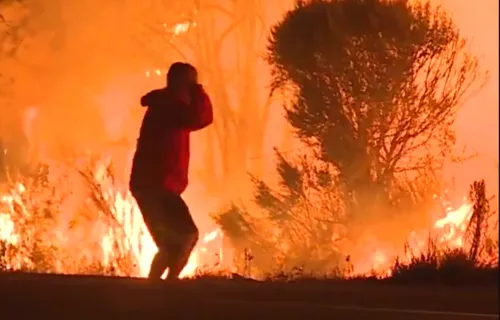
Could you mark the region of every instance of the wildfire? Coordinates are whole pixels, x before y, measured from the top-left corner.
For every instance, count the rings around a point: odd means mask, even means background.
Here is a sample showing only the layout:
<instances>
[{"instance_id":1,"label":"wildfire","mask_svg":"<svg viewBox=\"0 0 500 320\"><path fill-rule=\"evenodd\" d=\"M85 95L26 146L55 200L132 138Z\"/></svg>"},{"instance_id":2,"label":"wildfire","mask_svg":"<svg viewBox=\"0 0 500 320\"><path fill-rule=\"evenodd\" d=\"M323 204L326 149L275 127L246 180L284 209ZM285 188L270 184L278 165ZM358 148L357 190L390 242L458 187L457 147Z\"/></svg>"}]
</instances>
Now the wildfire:
<instances>
[{"instance_id":1,"label":"wildfire","mask_svg":"<svg viewBox=\"0 0 500 320\"><path fill-rule=\"evenodd\" d=\"M425 253L429 248L429 240L432 240L437 250L445 250L464 249L466 232L472 213L472 205L464 198L464 203L455 209L445 204L445 216L437 219L431 222L431 227L427 230L419 231L411 231L406 240L406 248L400 245L395 248L393 244L381 243L372 238L367 241L366 248L360 250L364 255L368 255L370 258L362 257L359 259L354 259L352 268L355 274L366 274L373 273L384 276L390 276L392 272L391 268L396 258L403 262L409 262L411 259Z\"/></svg>"},{"instance_id":2,"label":"wildfire","mask_svg":"<svg viewBox=\"0 0 500 320\"><path fill-rule=\"evenodd\" d=\"M170 25L166 23L163 23L163 27L167 33L171 35L170 42L176 37L186 33L197 26L196 20L190 19L186 19L186 20ZM145 73L148 78L153 75L160 76L166 72L159 69L154 70L147 70Z\"/></svg>"},{"instance_id":3,"label":"wildfire","mask_svg":"<svg viewBox=\"0 0 500 320\"><path fill-rule=\"evenodd\" d=\"M97 163L91 175L97 184L101 187L106 208L98 207L99 214L86 228L93 229L94 240L97 234L98 248L89 249L79 242L85 242L88 236L84 236L78 240L72 239L71 234L75 232L66 224L54 225L46 242L61 247L69 248L70 259L78 260L78 254L84 254L108 267L125 252L131 254L135 263L133 270L125 271L125 275L144 277L148 275L150 263L157 249L143 221L142 216L133 197L127 189L117 186L115 181L106 175L107 167L105 162ZM431 214L432 221L428 230L410 231L406 240L407 246L406 251L402 244L384 243L375 238L368 238L358 242L358 248L340 248L349 253L353 249L356 253L349 262L351 272L358 275L375 272L380 275L389 275L395 258L408 261L414 256L419 255L427 250L429 235L433 239L437 247L449 249L463 248L466 244L464 239L467 227L472 214L472 205L465 199L457 209L446 203L441 203L441 207L446 207L444 215ZM24 238L34 236L29 234L31 230L25 230L22 225L36 210L37 200L26 185L19 183L4 192L0 191L0 241L13 246L22 247ZM202 237L192 254L187 265L181 274L183 278L195 276L202 267L210 269L228 270L234 266L223 265L225 253L222 244L223 235L219 228L208 232ZM28 253L21 250L7 257L7 268L18 269L29 262ZM56 261L57 269L53 272L66 273L74 273L80 271L66 267L62 261ZM154 75L159 76L163 74L162 70L146 71L146 76ZM63 216L71 216L67 209L55 208ZM436 202L443 202L443 198L435 197ZM26 202L36 203L30 207ZM198 202L202 197L194 197ZM44 194L45 199L51 195ZM103 211L108 212L107 218ZM0 249L0 262L2 253ZM63 187L58 185L58 190ZM208 201L202 201L206 205Z\"/></svg>"},{"instance_id":4,"label":"wildfire","mask_svg":"<svg viewBox=\"0 0 500 320\"><path fill-rule=\"evenodd\" d=\"M98 242L100 250L95 250L89 254L98 260L105 266L111 265L124 251L132 254L136 263L134 273L128 275L144 277L148 274L150 264L157 249L143 222L142 216L133 197L129 192L110 184L105 177L106 166L101 166L95 169L95 178L104 189L103 193L109 206L108 210L113 214L112 219L102 219L93 223L92 227L99 236ZM30 215L29 208L25 208L22 198L26 191L25 185L19 184L15 188L8 190L0 197L0 241L14 246L18 245L21 237L18 226L23 221L15 221L19 216L19 207L22 208L22 215ZM180 277L190 277L196 274L197 270L206 264L207 256L211 256L210 265L220 265L223 257L221 243L222 233L218 228L205 234L198 243ZM186 19L174 24L163 23L163 28L170 37L170 41L196 27L195 19ZM59 246L72 248L75 245L75 252L79 253L76 246L67 236L71 231L67 230L67 225L63 225L52 231L56 236L48 242L59 241ZM31 121L37 114L37 107L27 109L25 116L24 130L27 136L31 136ZM21 252L16 255L8 257L8 268L18 268L26 259ZM153 75L159 76L165 73L162 69L146 70L146 77ZM71 271L62 267L56 272L67 273L71 273ZM62 216L72 215L63 211Z\"/></svg>"},{"instance_id":5,"label":"wildfire","mask_svg":"<svg viewBox=\"0 0 500 320\"><path fill-rule=\"evenodd\" d=\"M134 270L127 275L143 277L148 275L150 263L157 249L145 226L140 212L133 197L129 192L115 186L105 176L106 167L102 164L96 168L93 176L102 188L108 208L99 208L103 211L109 211L113 216L105 218L101 212L89 227L96 230L98 248L90 248L90 256L98 260L105 266L110 266L124 252L130 252L136 264ZM390 275L394 259L409 260L414 256L423 253L427 248L430 234L439 248L454 249L465 247L466 230L472 215L472 205L465 199L461 205L454 208L447 206L444 216L433 217L428 229L411 231L406 239L407 249L402 244L384 243L373 237L360 242L361 247L350 261L352 273L359 275L374 272L383 275ZM31 215L32 208L26 206L23 199L32 197L24 184L17 184L13 187L0 193L0 242L17 247L25 237L32 236L23 232L21 227L24 217ZM223 234L220 229L214 229L204 234L191 255L187 265L181 274L183 278L193 277L203 267L227 270L233 266L223 266L225 252L222 244ZM81 254L79 244L74 242L69 235L74 231L66 224L60 224L50 231L51 235L47 241L52 244L57 242L59 246L70 248L69 252L73 254L72 259ZM172 25L163 24L165 31L171 35L171 39L187 32L197 24L194 20L188 20ZM29 260L25 252L21 251L16 254L7 257L7 268L17 269ZM31 120L37 116L36 109L32 108L26 118L25 131L30 133ZM66 268L62 261L57 261L57 273L74 273L73 269ZM164 75L165 71L160 69L145 70L146 77L159 76ZM0 249L0 263L3 257ZM62 212L63 216L72 214Z\"/></svg>"},{"instance_id":6,"label":"wildfire","mask_svg":"<svg viewBox=\"0 0 500 320\"><path fill-rule=\"evenodd\" d=\"M192 28L196 27L196 22L191 20L187 20L175 24L172 26L170 26L165 23L164 22L163 26L167 32L171 33L173 36L177 36L183 34L187 32Z\"/></svg>"},{"instance_id":7,"label":"wildfire","mask_svg":"<svg viewBox=\"0 0 500 320\"><path fill-rule=\"evenodd\" d=\"M115 243L119 242L124 248L133 254L137 263L137 272L131 276L145 277L149 270L150 263L157 249L144 224L139 210L133 198L129 192L123 193L115 190L101 174L104 170L100 168L96 172L95 176L104 188L110 208L124 235L120 237L115 228L107 225L99 241L99 248L102 254L92 253L100 258L101 262L105 265L111 264L117 253ZM439 247L453 249L463 247L466 228L472 213L472 205L466 202L457 209L447 208L444 217L432 221L432 228L423 232L412 231L409 235L407 241L409 249L416 256L426 250L427 239L429 234L433 234ZM392 264L397 255L400 259L410 259L406 251L400 250L394 250L393 246L382 244L372 239L366 245L365 254L352 261L354 274L364 274L375 271L379 274L390 275ZM19 184L0 197L0 240L11 245L18 245L19 241L23 235L19 233L14 217L19 207L23 207L22 196L28 191L23 184ZM213 257L211 263L205 267L212 268L221 267L224 252L222 245L222 232L217 229L205 234L197 245L181 275L185 278L194 276L203 265L207 256ZM22 256L11 257L9 263L10 268L14 268L27 258ZM67 234L72 230L54 230L53 234ZM107 224L97 222L92 225L97 228ZM72 272L61 267L57 272L66 273ZM64 236L59 238L68 241ZM71 247L71 243L65 243Z\"/></svg>"},{"instance_id":8,"label":"wildfire","mask_svg":"<svg viewBox=\"0 0 500 320\"><path fill-rule=\"evenodd\" d=\"M104 169L100 168L96 172L95 176L105 189L104 194L116 221L119 226L118 231L123 232L124 236L117 232L117 228L108 222L102 221L94 221L93 226L96 230L104 227L105 231L101 233L101 237L99 241L99 250L91 253L106 266L111 265L113 261L120 253L115 243L120 244L122 250L131 252L137 264L135 273L127 275L143 277L147 276L151 261L157 249L144 223L140 212L132 195L128 192L124 193L116 191L102 175ZM30 215L22 199L28 189L22 184L17 184L16 186L0 197L0 242L15 246L19 245L24 234L20 232L17 223L23 223L23 218L19 219L19 211L21 207L23 214ZM204 234L191 255L187 265L181 274L182 279L194 276L199 268L204 267L204 257L212 253L211 269L221 265L222 253L221 241L222 232L217 229ZM78 243L69 243L67 235L72 232L68 229L50 230L50 234L57 235L50 241L55 243L56 239L65 243L58 243L58 246L64 247L75 248L75 259L80 252L76 251ZM18 269L27 258L21 251L18 255L8 257L7 267L11 269ZM62 273L73 273L63 268L55 271ZM216 250L208 248L215 246ZM18 217L17 221L12 217Z\"/></svg>"}]
</instances>

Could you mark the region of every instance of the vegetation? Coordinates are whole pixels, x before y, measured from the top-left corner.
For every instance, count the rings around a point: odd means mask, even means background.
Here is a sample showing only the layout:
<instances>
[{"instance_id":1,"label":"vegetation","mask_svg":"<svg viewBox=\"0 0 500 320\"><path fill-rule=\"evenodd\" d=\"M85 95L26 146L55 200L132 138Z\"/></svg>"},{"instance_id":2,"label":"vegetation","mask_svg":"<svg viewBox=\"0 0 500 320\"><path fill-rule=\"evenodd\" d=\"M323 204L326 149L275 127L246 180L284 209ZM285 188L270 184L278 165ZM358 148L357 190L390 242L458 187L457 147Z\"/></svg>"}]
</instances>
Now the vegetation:
<instances>
[{"instance_id":1,"label":"vegetation","mask_svg":"<svg viewBox=\"0 0 500 320\"><path fill-rule=\"evenodd\" d=\"M355 278L349 249L370 235L383 239L387 234L378 222L412 220L412 227L424 228L422 212L429 212L433 195L440 191L440 170L445 160L455 156L450 152L454 142L453 124L457 110L470 93L481 86L483 77L476 58L467 51L467 44L448 15L427 3L373 0L300 1L272 28L266 58L272 69L272 95L281 89L294 97L285 104L286 118L303 147L293 156L276 150L277 186L252 176L251 181L255 188L254 203L246 206L233 204L214 217L235 250L235 261L239 275L285 281L323 276L330 278ZM113 187L113 172L110 166L96 178L95 161L80 167L65 170L54 179L44 166L11 177L6 190L1 190L0 214L7 213L19 238L15 241L0 241L0 268L44 272L137 275L137 262L112 194L107 193L107 187ZM212 6L196 7L198 28L187 38L174 44L186 51L193 50L215 98L222 121L205 138L210 149L205 162L212 168L217 157L214 145L220 149L225 181L241 178L246 158L261 150L271 99L258 101L256 44L248 40L257 38L262 10L258 1L234 1L226 8ZM446 248L430 234L426 250L421 253L410 252L394 262L390 279L399 282L491 282L498 273L498 243L489 238L492 215L483 180L471 185L470 200L474 205L461 249ZM219 63L228 36L241 48L244 43L253 43L246 52L241 52L233 70L225 70ZM104 257L101 238L85 233L98 222L113 235L110 252ZM79 235L80 248L66 248L53 230L69 230L64 235ZM227 17L229 26L223 31L209 27L217 16L215 12ZM225 277L232 275L201 270L198 276ZM400 226L395 235L404 242L409 230ZM161 22L154 19L141 26L150 27ZM215 176L205 176L205 181L214 184ZM61 215L62 210L73 213L70 217ZM82 199L75 199L75 194L81 191ZM239 109L232 109L235 99ZM374 273L371 278L386 276ZM152 44L148 50L159 48Z\"/></svg>"},{"instance_id":2,"label":"vegetation","mask_svg":"<svg viewBox=\"0 0 500 320\"><path fill-rule=\"evenodd\" d=\"M80 171L81 181L88 192L89 203L85 203L75 209L75 215L66 223L67 231L61 227L60 210L64 208L68 209L66 200L70 197L70 193L65 193L64 180L68 180L68 175L59 176L57 180L49 179L47 167L41 165L31 176L17 179L18 183L12 185L10 189L16 192L2 194L10 197L11 201L2 200L2 213L7 211L5 205L9 205L10 218L14 223L16 235L21 235L15 243L4 241L0 242L0 269L48 273L57 272L105 275L137 275L134 251L126 242L123 225L113 205L114 201L105 190L106 177L112 177L112 167L107 167L102 178L92 174L94 166L89 164L88 169ZM486 193L484 181L478 181L471 185L470 201L474 204L467 229L464 234L467 244L458 249L449 249L439 245L436 239L429 238L426 250L416 255L408 248L408 254L400 259L395 260L389 280L399 283L415 283L482 284L492 283L498 276L498 241L490 238L492 225L488 224L493 216ZM338 261L334 261L315 270L308 264L276 264L265 274L265 278L272 281L338 280L347 279L357 280L385 278L382 274L363 275L349 274L349 269L338 269ZM82 235L88 239L72 242L80 245L78 251L73 247L64 247L64 241L58 242L56 237L79 233L89 228L89 222L95 226L97 220L103 222L114 232L113 255L106 261L99 255L100 243L90 241L91 234ZM259 267L259 261L253 258L254 252L245 251L245 266L239 270L238 275L221 269L202 268L196 272L195 279L213 280L254 276ZM75 189L78 179L72 175L71 180ZM63 233L54 235L54 230L59 230ZM91 254L75 254L76 251ZM288 261L293 261L294 256L290 256ZM348 265L349 261L343 261Z\"/></svg>"},{"instance_id":3,"label":"vegetation","mask_svg":"<svg viewBox=\"0 0 500 320\"><path fill-rule=\"evenodd\" d=\"M258 209L251 213L243 208L234 207L215 218L239 250L250 248L259 269L265 269L279 261L289 270L301 265L314 271L331 269L332 264L346 268L340 248L362 239L368 230L381 239L389 234L375 228L382 221L405 221L430 211L432 196L440 191L440 170L445 159L450 159L455 136L452 127L458 109L469 94L482 85L484 79L476 58L467 51L467 43L451 19L442 9L433 7L428 2L341 0L337 1L301 1L272 28L268 46L267 59L273 71L272 89L294 92L294 98L285 105L286 118L303 145L302 155L289 158L277 151L276 171L279 178L278 188L273 188L264 181L253 179L256 191L254 199ZM399 228L406 235L411 230ZM262 256L273 257L264 262Z\"/></svg>"},{"instance_id":4,"label":"vegetation","mask_svg":"<svg viewBox=\"0 0 500 320\"><path fill-rule=\"evenodd\" d=\"M0 204L0 213L9 219L0 222L11 221L13 238L0 238L0 270L20 270L47 273L58 272L80 274L137 275L137 260L124 232L123 225L114 206L113 196L103 185L112 175L111 168L104 172L104 178L95 176L95 163L91 162L80 171L71 170L61 165L61 172L49 172L48 166L40 165L33 170L30 175L24 176L17 175L9 185L2 184L2 198ZM110 252L104 253L101 241L106 229L111 235ZM97 235L92 233L97 231L102 233ZM2 228L6 228L7 224L2 224Z\"/></svg>"},{"instance_id":5,"label":"vegetation","mask_svg":"<svg viewBox=\"0 0 500 320\"><path fill-rule=\"evenodd\" d=\"M470 187L470 199L473 204L472 212L466 232L465 237L469 244L463 248L450 250L440 248L430 241L427 251L418 256L413 256L407 264L396 261L393 270L392 278L397 281L418 282L438 282L451 283L490 284L498 282L498 239L492 238L492 229L488 224L494 213L490 209L489 200L486 195L486 189L484 181L476 181Z\"/></svg>"},{"instance_id":6,"label":"vegetation","mask_svg":"<svg viewBox=\"0 0 500 320\"><path fill-rule=\"evenodd\" d=\"M217 122L203 134L204 168L214 168L196 172L197 177L206 185L208 191L214 196L230 198L247 183L246 170L256 173L262 172L262 161L253 161L249 164L247 159L261 156L263 148L266 129L269 124L270 109L273 102L270 96L263 94L262 86L267 72L265 62L261 54L268 29L266 14L269 9L268 2L260 0L222 2L209 0L198 2L195 12L191 17L197 25L186 36L178 39L172 43L182 59L190 60L196 65L216 107L214 111ZM279 4L276 0L273 5Z\"/></svg>"}]
</instances>

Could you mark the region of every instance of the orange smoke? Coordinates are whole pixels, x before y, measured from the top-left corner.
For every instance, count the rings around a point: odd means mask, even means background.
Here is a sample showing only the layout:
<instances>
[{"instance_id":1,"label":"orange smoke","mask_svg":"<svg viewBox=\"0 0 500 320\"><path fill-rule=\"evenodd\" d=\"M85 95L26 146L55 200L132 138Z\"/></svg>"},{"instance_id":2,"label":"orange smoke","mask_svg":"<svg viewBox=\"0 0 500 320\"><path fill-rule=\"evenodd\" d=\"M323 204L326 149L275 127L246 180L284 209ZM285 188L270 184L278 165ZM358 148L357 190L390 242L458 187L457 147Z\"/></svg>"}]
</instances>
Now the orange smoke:
<instances>
[{"instance_id":1,"label":"orange smoke","mask_svg":"<svg viewBox=\"0 0 500 320\"><path fill-rule=\"evenodd\" d=\"M458 25L474 43L485 56L483 60L492 74L491 81L479 95L470 100L459 116L457 126L459 147L465 144L481 154L480 160L475 160L451 171L449 176L458 177L461 188L467 186L474 178L493 177L490 185L498 186L498 174L490 158L498 162L498 1L474 1L436 0L450 10ZM137 269L128 275L143 276L147 274L150 261L157 250L143 222L134 200L128 192L112 183L103 176L104 164L94 170L96 179L100 181L110 208L123 234L116 231L116 227L101 216L89 226L97 236L98 247L88 249L90 256L109 266L118 254L115 243L120 243L124 250L131 252L137 263ZM471 215L471 204L466 201L456 208L448 208L445 216L433 218L427 230L416 230L409 233L407 239L409 249L405 250L403 243L387 243L371 238L362 241L351 261L354 274L365 274L374 270L381 274L390 274L395 256L407 261L411 254L417 255L426 249L429 233L435 238L440 248L466 248L465 231ZM223 233L213 225L206 221L200 224L201 229L207 231L196 247L182 276L187 277L194 275L200 269L232 269L232 265L223 265L223 257L230 253L222 245ZM19 214L30 215L20 196L31 192L24 184L18 184L0 192L0 239L13 246L19 245L24 235L18 231L22 223L18 218ZM204 215L219 205L218 200L191 186L186 195L194 212ZM281 127L283 120L280 108L274 108L271 112L277 115L268 122L268 131L264 155L272 155L271 148L281 142L281 133L276 128ZM76 262L82 244L70 241L68 234L74 232L65 225L60 225L50 233L61 234L58 245L74 249L69 251ZM173 25L162 26L173 39L197 26L194 20L186 20ZM288 5L269 6L267 24L272 25ZM26 263L27 256L22 252L9 257L8 266L15 269ZM103 113L108 131L121 125L115 117L116 112ZM144 71L146 77L161 76L165 70L154 69ZM54 123L67 123L59 118L61 106L56 105L57 111L50 120ZM54 271L65 273L73 273L75 269L63 267L61 260L60 269ZM267 74L260 74L259 79L264 89L266 85ZM81 135L87 137L92 120L88 120L85 126L86 131ZM127 165L123 165L121 175L127 176ZM77 75L80 67L68 64ZM54 95L62 94L64 89L56 89ZM230 54L225 53L219 60L224 61ZM73 212L62 212L63 216L73 215ZM259 92L264 96L269 93L263 89ZM117 104L117 100L113 97L110 104ZM84 51L77 47L74 53ZM98 72L97 67L88 73ZM24 131L31 131L28 124ZM35 112L30 111L31 116L35 116ZM128 154L134 151L127 149ZM264 42L259 45L264 48Z\"/></svg>"},{"instance_id":2,"label":"orange smoke","mask_svg":"<svg viewBox=\"0 0 500 320\"><path fill-rule=\"evenodd\" d=\"M443 217L434 219L429 229L409 232L407 239L407 248L402 244L384 243L372 238L362 240L357 244L362 248L353 248L358 254L352 258L352 274L359 275L375 273L384 276L390 275L396 258L403 262L410 261L413 256L418 256L427 250L429 235L435 240L435 244L439 250L462 249L467 250L467 244L465 240L466 232L472 213L472 205L466 201L457 208L448 207ZM105 166L98 166L95 175L104 191L107 201L123 235L120 235L108 220L102 218L92 223L93 228L100 229L104 226L104 231L101 231L98 241L99 247L89 253L105 266L109 266L120 253L114 244L119 243L119 247L132 254L137 264L137 269L127 275L145 277L149 270L149 265L157 249L145 226L134 199L129 192L123 194L115 189L102 174ZM233 269L233 265L223 265L225 249L222 245L223 233L218 229L214 229L203 236L197 245L180 277L191 277L203 271L229 271ZM22 223L23 219L19 215L19 208L24 208L21 215L29 215L28 207L22 201L24 193L29 192L22 184L17 184L0 197L0 240L14 246L22 245L23 234L19 234L19 226L15 223ZM17 269L27 262L28 256L21 254L10 256L7 264L8 268ZM68 239L63 237L57 245L69 248L74 253L73 260L78 261L80 243L68 243ZM65 226L57 230L50 230L51 234L67 234L73 232ZM63 273L74 273L69 269L65 269L61 260L60 269L53 271Z\"/></svg>"}]
</instances>

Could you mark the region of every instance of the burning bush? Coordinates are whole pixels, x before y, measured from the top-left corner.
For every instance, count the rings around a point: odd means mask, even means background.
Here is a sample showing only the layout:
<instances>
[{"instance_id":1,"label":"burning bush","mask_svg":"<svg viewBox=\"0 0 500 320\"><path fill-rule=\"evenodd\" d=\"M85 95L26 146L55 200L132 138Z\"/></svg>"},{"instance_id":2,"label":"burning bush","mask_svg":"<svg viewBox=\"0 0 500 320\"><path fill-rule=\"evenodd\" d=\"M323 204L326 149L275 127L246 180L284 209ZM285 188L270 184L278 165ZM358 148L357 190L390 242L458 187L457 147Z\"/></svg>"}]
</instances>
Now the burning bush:
<instances>
[{"instance_id":1,"label":"burning bush","mask_svg":"<svg viewBox=\"0 0 500 320\"><path fill-rule=\"evenodd\" d=\"M308 157L302 157L298 166L293 165L277 152L277 164L279 176L278 190L272 190L268 184L256 178L252 178L255 186L254 202L257 206L253 213L243 207L233 206L228 210L217 215L215 219L241 256L237 264L242 272L247 273L251 264L253 275L268 273L273 270L288 273L301 266L308 272L324 272L338 266L343 260L338 244L346 235L345 220L345 212L337 190L332 187L327 165L314 166Z\"/></svg>"},{"instance_id":2,"label":"burning bush","mask_svg":"<svg viewBox=\"0 0 500 320\"><path fill-rule=\"evenodd\" d=\"M272 90L284 90L290 98L284 106L286 119L302 145L301 154L307 154L309 158L285 159L279 152L277 158L278 188L271 189L264 181L255 179L257 211L233 210L222 214L219 220L227 235L237 235L234 241L241 248L250 248L254 264L261 270L277 264L289 271L297 267L308 272L326 272L334 267L357 273L379 272L388 276L394 255L410 259L399 247L406 240L417 256L424 252L429 232L439 248L463 249L467 223L483 226L484 218L473 217L469 201L452 207L441 197L431 198L445 189L439 178L446 160L459 156L451 153L455 142L454 123L458 109L470 92L482 85L484 77L478 58L469 52L467 44L451 17L440 8L427 1L378 1L300 1L273 26L268 42L267 60L272 70ZM473 244L485 241L479 236L474 236ZM479 251L472 248L468 255L477 256ZM242 241L241 235L255 240ZM250 230L265 230L260 234Z\"/></svg>"},{"instance_id":3,"label":"burning bush","mask_svg":"<svg viewBox=\"0 0 500 320\"><path fill-rule=\"evenodd\" d=\"M326 168L322 170L315 169L305 161L299 166L292 168L282 156L277 155L281 164L279 190L273 190L261 181L254 178L256 192L254 198L259 214L252 213L242 207L234 206L214 217L235 248L239 258L236 262L240 273L257 277L280 279L311 277L340 277L356 278L360 276L390 277L402 281L433 281L438 282L491 281L498 268L498 242L495 237L496 233L491 223L499 220L489 208L484 181L472 183L469 197L455 209L440 197L435 197L435 214L425 214L421 211L414 212L431 220L426 226L410 224L403 227L402 220L386 223L386 228L376 227L365 231L365 237L360 239L349 239L348 220L337 191L325 181ZM395 225L405 232L405 237L390 238L376 233L382 230L389 232ZM285 179L294 175L293 184Z\"/></svg>"},{"instance_id":4,"label":"burning bush","mask_svg":"<svg viewBox=\"0 0 500 320\"><path fill-rule=\"evenodd\" d=\"M60 193L56 195L55 188L47 188L46 175L44 171L45 167L40 167L38 172L17 182L4 187L8 192L2 192L1 201L1 229L2 269L17 269L31 271L50 272L58 269L56 256L58 251L51 238L58 235L50 235L56 228L56 218L63 195Z\"/></svg>"},{"instance_id":5,"label":"burning bush","mask_svg":"<svg viewBox=\"0 0 500 320\"><path fill-rule=\"evenodd\" d=\"M356 276L371 274L384 277L415 267L440 268L443 261L453 262L467 256L468 265L477 267L485 263L496 264L498 251L490 237L492 233L491 222L494 217L490 211L484 181L474 182L471 186L470 196L454 206L443 197L425 197L431 189L415 180L411 186L404 181L399 186L393 197L394 204L378 208L371 216L378 216L379 221L367 218L367 223L362 225L363 230L352 233L350 228L361 228L358 221L353 225L343 201L342 189L337 187L333 167L303 156L294 164L277 152L278 188L274 189L259 179L253 178L255 188L254 201L256 205L253 210L240 206L233 205L226 211L214 217L236 250L237 264L241 273L262 276L272 274L295 274L321 276L330 275ZM405 196L397 202L396 194ZM397 264L392 265L397 257ZM412 201L407 198L410 193Z\"/></svg>"},{"instance_id":6,"label":"burning bush","mask_svg":"<svg viewBox=\"0 0 500 320\"><path fill-rule=\"evenodd\" d=\"M482 283L489 284L498 283L498 240L491 235L498 234L491 227L490 223L495 220L494 214L490 209L489 200L486 195L486 188L484 180L473 182L470 187L469 199L473 204L467 217L461 224L466 227L464 232L460 234L460 246L456 248L441 247L437 239L429 238L427 250L417 255L411 253L405 263L397 259L392 269L391 275L394 280L410 282L436 282L459 283L467 282L475 284Z\"/></svg>"},{"instance_id":7,"label":"burning bush","mask_svg":"<svg viewBox=\"0 0 500 320\"><path fill-rule=\"evenodd\" d=\"M90 163L83 171L71 170L65 166L52 167L44 165L38 166L31 174L22 176L16 175L9 183L2 185L1 214L2 268L7 269L23 270L39 272L116 274L129 275L138 273L133 266L136 264L131 253L123 248L123 244L127 239L120 231L123 227L116 221L113 202L93 173L94 170ZM108 248L104 248L102 241L104 236L103 231L115 235Z\"/></svg>"},{"instance_id":8,"label":"burning bush","mask_svg":"<svg viewBox=\"0 0 500 320\"><path fill-rule=\"evenodd\" d=\"M157 249L146 228L135 201L126 187L119 185L115 180L112 166L110 161L84 156L67 163L52 163L48 165L39 166L28 175L12 176L9 182L1 185L0 196L0 268L10 270L23 270L37 272L53 272L71 274L91 274L131 276L144 276L148 273L151 260ZM213 271L223 257L219 251L211 252L220 258L203 261L205 245L221 238L220 230L213 230L203 236L181 276L198 275L197 269L210 267Z\"/></svg>"}]
</instances>

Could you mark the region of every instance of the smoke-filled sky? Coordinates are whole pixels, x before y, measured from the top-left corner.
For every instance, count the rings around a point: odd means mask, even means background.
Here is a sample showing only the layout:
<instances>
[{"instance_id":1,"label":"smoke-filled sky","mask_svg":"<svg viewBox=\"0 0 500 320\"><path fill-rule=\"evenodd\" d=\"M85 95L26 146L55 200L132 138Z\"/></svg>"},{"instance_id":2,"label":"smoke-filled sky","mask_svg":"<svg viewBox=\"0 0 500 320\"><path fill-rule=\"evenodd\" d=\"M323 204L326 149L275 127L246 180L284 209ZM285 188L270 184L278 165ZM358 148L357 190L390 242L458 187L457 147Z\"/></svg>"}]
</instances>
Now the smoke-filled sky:
<instances>
[{"instance_id":1,"label":"smoke-filled sky","mask_svg":"<svg viewBox=\"0 0 500 320\"><path fill-rule=\"evenodd\" d=\"M459 146L464 144L480 155L477 159L471 161L459 169L456 176L465 182L477 178L486 178L490 181L489 188L493 191L498 185L498 164L499 140L499 95L498 66L499 44L498 40L499 34L499 5L497 0L490 0L466 1L460 0L434 0L448 10L463 33L472 43L473 50L479 55L482 66L488 70L490 74L489 81L483 90L469 101L459 113L456 125Z\"/></svg>"},{"instance_id":2,"label":"smoke-filled sky","mask_svg":"<svg viewBox=\"0 0 500 320\"><path fill-rule=\"evenodd\" d=\"M457 149L461 151L465 145L467 152L479 154L476 158L458 166L449 167L448 177L452 176L456 179L457 191L461 193L466 192L469 184L475 179L487 179L489 191L498 195L498 164L499 142L499 75L498 71L499 43L499 4L497 0L479 0L475 1L461 0L431 0L432 4L440 5L451 15L463 36L470 41L471 49L480 59L481 67L489 72L489 79L485 87L477 94L470 98L459 112L455 127L457 132ZM279 13L272 18L280 18Z\"/></svg>"},{"instance_id":3,"label":"smoke-filled sky","mask_svg":"<svg viewBox=\"0 0 500 320\"><path fill-rule=\"evenodd\" d=\"M150 50L159 39L146 37L148 29L134 24L135 19L144 19L148 12L147 1L136 10L132 10L137 4L128 3L117 12L115 7L106 7L96 1L75 4L66 1L46 7L50 12L40 24L46 26L58 10L63 18L56 27L61 31L59 35L72 40L59 56L48 59L47 41L43 40L51 34L43 34L31 42L27 41L20 54L22 64L8 64L19 66L17 73L23 98L23 104L35 103L41 84L51 83L55 79L60 80L42 90L53 89L53 94L47 96L48 102L44 107L44 133L38 137L55 138L64 138L92 147L99 145L88 142L102 140L103 131L95 130L99 117L116 118L122 107L127 110L135 106L140 91L147 89L148 83L139 83L144 56L154 56ZM498 185L498 70L498 0L432 0L437 4L442 4L450 13L465 36L472 41L472 48L480 56L482 65L490 72L490 80L484 89L467 103L460 112L456 124L459 149L464 145L471 151L479 153L479 157L454 170L451 174L457 177L460 185L465 186L474 178L486 178L494 187ZM89 89L79 83L90 80L96 91L101 90L101 101L107 101L108 108L101 110L89 107L88 101L81 101L80 92ZM266 1L268 25L280 18L285 3L291 4L291 0ZM6 16L22 18L26 13L17 7L4 12ZM9 112L26 106L17 107L2 103L0 110ZM42 76L29 74L27 66L39 70ZM164 17L173 20L174 10L167 10ZM50 66L43 68L43 61L52 61ZM266 83L261 83L264 93L268 87ZM262 42L261 47L263 52L266 44ZM228 1L220 0L224 6ZM117 70L124 74L119 77ZM6 66L0 61L0 67Z\"/></svg>"}]
</instances>

